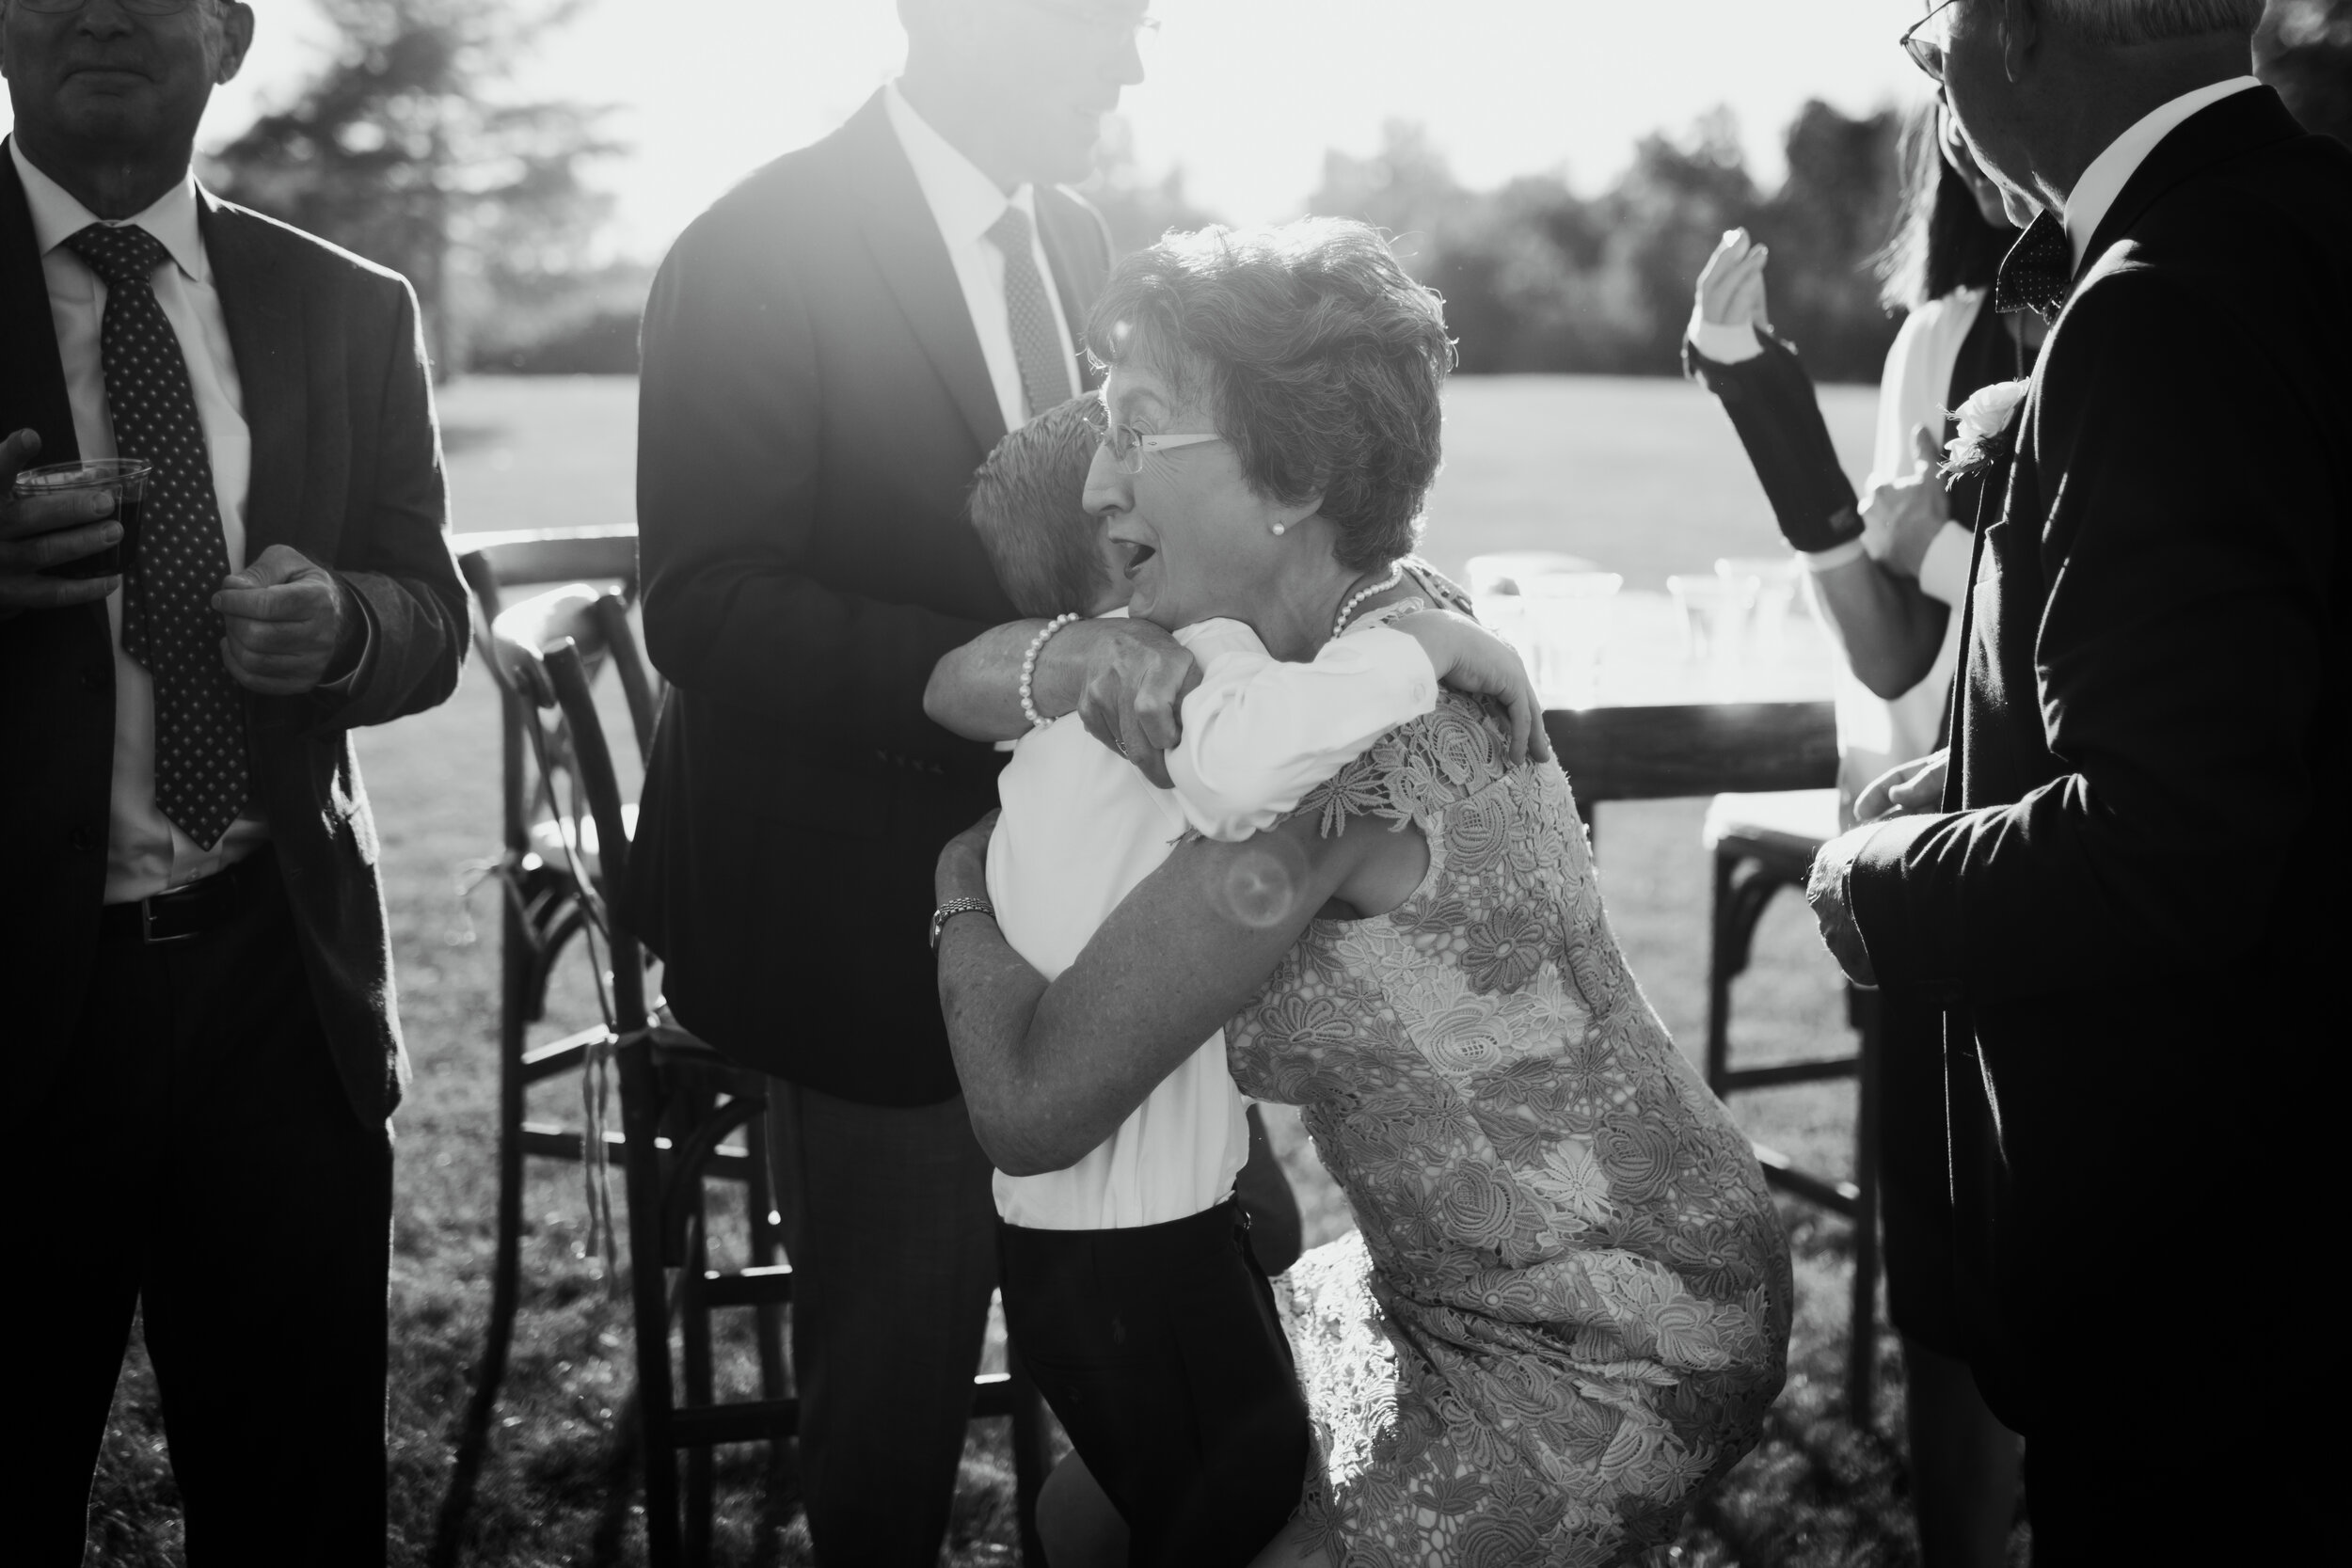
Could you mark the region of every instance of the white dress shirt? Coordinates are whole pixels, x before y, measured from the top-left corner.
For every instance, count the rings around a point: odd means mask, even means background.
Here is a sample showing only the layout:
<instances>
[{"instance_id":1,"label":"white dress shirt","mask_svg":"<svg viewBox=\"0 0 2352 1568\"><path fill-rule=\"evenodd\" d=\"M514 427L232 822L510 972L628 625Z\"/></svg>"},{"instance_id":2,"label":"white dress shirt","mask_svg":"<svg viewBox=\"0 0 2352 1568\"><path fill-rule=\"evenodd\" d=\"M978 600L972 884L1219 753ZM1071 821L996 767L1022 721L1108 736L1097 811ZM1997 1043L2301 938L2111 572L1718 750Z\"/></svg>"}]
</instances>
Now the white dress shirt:
<instances>
[{"instance_id":1,"label":"white dress shirt","mask_svg":"<svg viewBox=\"0 0 2352 1568\"><path fill-rule=\"evenodd\" d=\"M2219 101L2263 85L2257 77L2248 74L2200 87L2166 103L2132 125L2087 166L2067 198L2062 215L2077 273L2083 265L2089 245L2124 186L2160 142L2186 119Z\"/></svg>"},{"instance_id":2,"label":"white dress shirt","mask_svg":"<svg viewBox=\"0 0 2352 1568\"><path fill-rule=\"evenodd\" d=\"M1008 197L993 181L922 118L893 81L883 88L885 110L944 239L985 359L1008 432L1026 422L1023 383L1012 336L1005 283L1006 259L987 234L1009 206L1018 206L1030 219L1032 257L1042 278L1059 345L1069 396L1080 392L1073 341L1037 221L1034 186L1025 182Z\"/></svg>"},{"instance_id":3,"label":"white dress shirt","mask_svg":"<svg viewBox=\"0 0 2352 1568\"><path fill-rule=\"evenodd\" d=\"M210 461L229 567L232 573L244 566L250 443L227 324L200 234L198 188L191 174L128 222L145 230L169 252L174 264L157 269L153 293L182 349ZM130 902L209 876L246 855L268 837L267 825L251 803L210 849L196 845L160 812L154 800L154 695L150 673L121 650L122 594L119 587L106 601L114 645L116 719L104 901ZM118 455L105 390L100 339L108 287L64 242L97 220L76 198L29 162L12 137L8 149L27 199L42 264L79 451L86 460Z\"/></svg>"},{"instance_id":4,"label":"white dress shirt","mask_svg":"<svg viewBox=\"0 0 2352 1568\"><path fill-rule=\"evenodd\" d=\"M1211 620L1174 633L1204 667L1203 680L1183 703L1184 744L1168 759L1179 787L1161 791L1069 714L1021 738L998 782L1002 812L988 848L987 885L1001 930L1013 949L1050 981L1068 968L1128 894L1160 865L1193 824L1214 824L1218 837L1244 839L1295 805L1300 796L1362 752L1380 734L1433 709L1438 682L1417 641L1393 629L1363 629L1331 641L1311 664L1275 662L1245 625ZM1029 1177L993 1176L999 1215L1011 1225L1052 1230L1122 1228L1164 1223L1198 1213L1227 1197L1248 1153L1247 1101L1231 1079L1221 1030L1171 1071L1104 1143L1067 1169ZM1213 796L1189 800L1185 782L1220 781Z\"/></svg>"}]
</instances>

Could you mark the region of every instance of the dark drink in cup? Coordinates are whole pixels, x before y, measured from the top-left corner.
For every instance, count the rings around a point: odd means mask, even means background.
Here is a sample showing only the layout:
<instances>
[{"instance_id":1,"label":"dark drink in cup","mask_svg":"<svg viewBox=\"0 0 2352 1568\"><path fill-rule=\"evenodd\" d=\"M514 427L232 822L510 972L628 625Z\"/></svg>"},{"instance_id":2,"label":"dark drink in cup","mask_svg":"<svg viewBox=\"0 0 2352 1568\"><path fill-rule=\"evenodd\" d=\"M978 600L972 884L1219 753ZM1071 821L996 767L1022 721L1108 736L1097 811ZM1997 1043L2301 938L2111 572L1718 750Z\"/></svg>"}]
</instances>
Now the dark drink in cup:
<instances>
[{"instance_id":1,"label":"dark drink in cup","mask_svg":"<svg viewBox=\"0 0 2352 1568\"><path fill-rule=\"evenodd\" d=\"M112 494L116 504L111 515L122 529L120 541L86 556L51 566L43 575L78 579L123 574L136 556L144 495L152 473L148 460L114 458L45 465L19 472L12 489L19 501L102 491Z\"/></svg>"}]
</instances>

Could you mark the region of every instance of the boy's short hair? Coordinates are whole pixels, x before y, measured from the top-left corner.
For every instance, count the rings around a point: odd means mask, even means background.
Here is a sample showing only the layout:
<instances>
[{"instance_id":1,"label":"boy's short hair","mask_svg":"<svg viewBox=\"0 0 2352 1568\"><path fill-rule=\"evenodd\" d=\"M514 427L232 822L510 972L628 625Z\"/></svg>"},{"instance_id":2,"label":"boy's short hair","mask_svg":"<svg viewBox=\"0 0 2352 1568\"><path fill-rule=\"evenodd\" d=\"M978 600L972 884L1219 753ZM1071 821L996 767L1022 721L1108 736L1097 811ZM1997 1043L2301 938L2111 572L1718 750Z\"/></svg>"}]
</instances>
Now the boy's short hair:
<instances>
[{"instance_id":1,"label":"boy's short hair","mask_svg":"<svg viewBox=\"0 0 2352 1568\"><path fill-rule=\"evenodd\" d=\"M1006 594L1024 615L1048 617L1066 612L1087 613L1112 586L1097 540L1101 523L1085 510L1082 500L1087 476L1100 439L1089 415L1091 393L1058 404L1005 435L977 471L968 505L969 515Z\"/></svg>"}]
</instances>

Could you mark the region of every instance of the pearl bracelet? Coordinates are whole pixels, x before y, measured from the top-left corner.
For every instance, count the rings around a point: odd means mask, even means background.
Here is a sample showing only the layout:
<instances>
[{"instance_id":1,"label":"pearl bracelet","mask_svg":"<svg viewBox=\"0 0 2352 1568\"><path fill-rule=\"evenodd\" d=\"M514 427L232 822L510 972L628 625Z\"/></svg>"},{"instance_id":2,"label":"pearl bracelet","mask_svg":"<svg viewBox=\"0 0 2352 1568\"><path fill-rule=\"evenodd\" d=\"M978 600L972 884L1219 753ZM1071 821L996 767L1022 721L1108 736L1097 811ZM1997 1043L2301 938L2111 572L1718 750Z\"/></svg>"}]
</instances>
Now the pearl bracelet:
<instances>
[{"instance_id":1,"label":"pearl bracelet","mask_svg":"<svg viewBox=\"0 0 2352 1568\"><path fill-rule=\"evenodd\" d=\"M1074 612L1066 612L1052 619L1032 640L1028 645L1022 663L1019 683L1019 694L1022 710L1034 730L1047 726L1051 721L1038 711L1033 701L1033 683L1036 662L1045 642L1060 628L1082 618Z\"/></svg>"}]
</instances>

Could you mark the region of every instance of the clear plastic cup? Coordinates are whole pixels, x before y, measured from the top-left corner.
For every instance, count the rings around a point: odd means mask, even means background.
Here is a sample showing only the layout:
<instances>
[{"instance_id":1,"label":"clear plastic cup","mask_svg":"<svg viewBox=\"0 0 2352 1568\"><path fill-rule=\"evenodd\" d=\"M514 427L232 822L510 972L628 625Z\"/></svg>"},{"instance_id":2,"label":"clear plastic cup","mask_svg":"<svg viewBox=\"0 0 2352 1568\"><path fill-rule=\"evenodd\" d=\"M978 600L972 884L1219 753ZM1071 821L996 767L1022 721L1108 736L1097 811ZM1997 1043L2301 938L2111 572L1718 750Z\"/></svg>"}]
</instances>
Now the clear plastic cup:
<instances>
[{"instance_id":1,"label":"clear plastic cup","mask_svg":"<svg viewBox=\"0 0 2352 1568\"><path fill-rule=\"evenodd\" d=\"M99 491L110 492L116 503L112 515L123 530L119 543L87 555L48 567L43 575L82 579L122 574L136 557L145 491L152 475L151 464L143 459L112 458L44 465L20 471L13 482L12 494L21 500Z\"/></svg>"},{"instance_id":2,"label":"clear plastic cup","mask_svg":"<svg viewBox=\"0 0 2352 1568\"><path fill-rule=\"evenodd\" d=\"M1753 558L1721 558L1714 562L1717 578L1731 581L1753 580L1757 585L1749 626L1755 647L1768 653L1778 649L1784 640L1788 615L1802 601L1799 593L1804 567L1793 556Z\"/></svg>"},{"instance_id":3,"label":"clear plastic cup","mask_svg":"<svg viewBox=\"0 0 2352 1568\"><path fill-rule=\"evenodd\" d=\"M1754 578L1687 574L1668 577L1668 590L1683 612L1686 654L1692 659L1712 663L1736 664L1745 650L1749 620L1757 596L1758 585Z\"/></svg>"},{"instance_id":4,"label":"clear plastic cup","mask_svg":"<svg viewBox=\"0 0 2352 1568\"><path fill-rule=\"evenodd\" d=\"M1591 701L1613 626L1613 601L1624 581L1618 573L1573 570L1531 573L1518 579L1521 624L1518 643L1530 661L1530 673L1541 696L1573 705Z\"/></svg>"}]
</instances>

